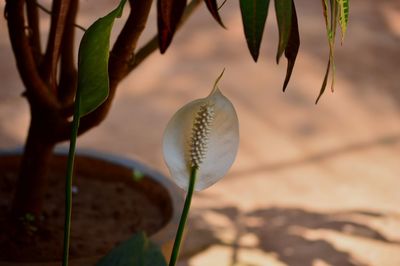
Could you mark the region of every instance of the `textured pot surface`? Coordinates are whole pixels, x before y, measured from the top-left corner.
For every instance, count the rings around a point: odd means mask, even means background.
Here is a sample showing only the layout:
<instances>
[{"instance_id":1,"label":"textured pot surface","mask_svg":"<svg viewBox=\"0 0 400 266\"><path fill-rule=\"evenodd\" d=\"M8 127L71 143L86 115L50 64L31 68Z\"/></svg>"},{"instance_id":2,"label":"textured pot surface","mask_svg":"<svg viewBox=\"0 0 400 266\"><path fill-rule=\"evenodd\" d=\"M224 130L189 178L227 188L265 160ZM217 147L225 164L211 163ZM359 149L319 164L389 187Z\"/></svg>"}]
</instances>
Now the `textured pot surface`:
<instances>
[{"instance_id":1,"label":"textured pot surface","mask_svg":"<svg viewBox=\"0 0 400 266\"><path fill-rule=\"evenodd\" d=\"M105 184L118 182L126 186L133 186L140 191L160 210L163 221L162 227L150 235L151 240L161 247L163 253L167 260L170 256L177 226L179 221L180 211L182 206L183 198L182 192L164 176L138 162L120 157L86 150L78 152L76 157L75 172L74 176L83 176L88 179L95 179ZM18 161L21 150L0 151L0 168L9 167L18 169ZM0 266L40 266L60 265L60 261L38 262L22 262L0 261ZM70 265L84 266L94 265L105 253L101 255L88 256L70 260ZM65 169L65 159L66 151L58 150L52 161L51 168ZM109 233L112 234L119 228L112 228ZM139 174L135 178L134 172ZM127 234L126 238L130 237Z\"/></svg>"}]
</instances>

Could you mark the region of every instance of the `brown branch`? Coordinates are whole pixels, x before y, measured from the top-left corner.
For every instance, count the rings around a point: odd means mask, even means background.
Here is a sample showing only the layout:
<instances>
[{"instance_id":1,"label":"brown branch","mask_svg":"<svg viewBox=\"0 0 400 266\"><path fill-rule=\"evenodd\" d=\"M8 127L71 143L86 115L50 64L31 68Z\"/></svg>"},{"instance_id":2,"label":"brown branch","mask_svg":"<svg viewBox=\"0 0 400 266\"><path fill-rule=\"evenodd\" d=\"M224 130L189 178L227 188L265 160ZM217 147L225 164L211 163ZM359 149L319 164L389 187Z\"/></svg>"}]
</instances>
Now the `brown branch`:
<instances>
[{"instance_id":1,"label":"brown branch","mask_svg":"<svg viewBox=\"0 0 400 266\"><path fill-rule=\"evenodd\" d=\"M130 0L130 13L127 20L116 41L110 53L109 66L110 89L108 98L103 105L111 104L117 85L129 72L129 61L131 60L139 38L145 27L152 3L152 0ZM97 116L102 112L108 112L109 107L102 107L97 108L103 111L96 110L93 114L89 116ZM73 103L69 106L66 106L63 113L68 116L72 115L71 111L73 110ZM98 119L102 120L103 114Z\"/></svg>"},{"instance_id":2,"label":"brown branch","mask_svg":"<svg viewBox=\"0 0 400 266\"><path fill-rule=\"evenodd\" d=\"M28 26L30 30L30 46L32 47L32 51L34 59L35 59L36 65L39 65L41 60L42 55L41 52L40 34L39 25L39 20L38 9L36 3L33 1L27 1L26 4L27 13L28 21Z\"/></svg>"},{"instance_id":3,"label":"brown branch","mask_svg":"<svg viewBox=\"0 0 400 266\"><path fill-rule=\"evenodd\" d=\"M47 9L47 8L36 1L35 3L38 7L40 9L47 14L50 15L52 14L51 10Z\"/></svg>"},{"instance_id":4,"label":"brown branch","mask_svg":"<svg viewBox=\"0 0 400 266\"><path fill-rule=\"evenodd\" d=\"M135 45L129 46L129 42L123 35L124 31L130 31L132 26L128 20L114 46L113 51L110 56L110 62L109 66L110 76L110 91L109 96L105 102L100 107L90 114L81 119L79 134L82 134L91 128L100 124L106 116L110 108L118 83L133 70L131 63L134 57L134 52L137 41L145 25L144 24L147 19L148 13L144 19L144 21L139 19L143 24L139 27L135 27L136 31ZM154 41L150 40L150 42L139 50L137 57L141 62L149 55L157 49L158 45L154 46ZM179 27L187 20L201 2L201 0L192 0L190 4L186 8ZM131 0L131 6L133 1L134 2L146 2L146 0L137 1ZM131 15L139 16L134 13L132 8Z\"/></svg>"},{"instance_id":5,"label":"brown branch","mask_svg":"<svg viewBox=\"0 0 400 266\"><path fill-rule=\"evenodd\" d=\"M42 5L36 2L36 4L40 10L41 10L47 14L50 15L52 14L52 12ZM77 28L83 31L84 33L87 29L82 26L78 24L74 23L73 25Z\"/></svg>"},{"instance_id":6,"label":"brown branch","mask_svg":"<svg viewBox=\"0 0 400 266\"><path fill-rule=\"evenodd\" d=\"M8 27L9 35L18 70L26 89L26 95L30 103L32 108L56 108L58 104L56 100L48 91L46 84L41 80L33 55L25 29L24 6L24 0L7 0L5 9L6 8Z\"/></svg>"},{"instance_id":7,"label":"brown branch","mask_svg":"<svg viewBox=\"0 0 400 266\"><path fill-rule=\"evenodd\" d=\"M115 94L116 89L120 81L128 74L129 67L128 63L137 44L139 38L145 27L148 18L152 3L150 0L130 0L131 11L127 20L114 45L110 54L109 67L110 89L108 98L100 107L90 114L81 119L80 128L81 133L99 124L104 119L108 112Z\"/></svg>"},{"instance_id":8,"label":"brown branch","mask_svg":"<svg viewBox=\"0 0 400 266\"><path fill-rule=\"evenodd\" d=\"M158 39L157 35L155 35L144 45L142 46L129 62L129 72L133 71L137 66L141 63L150 55L157 50L159 46Z\"/></svg>"},{"instance_id":9,"label":"brown branch","mask_svg":"<svg viewBox=\"0 0 400 266\"><path fill-rule=\"evenodd\" d=\"M75 56L74 50L75 30L75 22L78 9L78 0L71 0L67 15L65 28L61 47L60 78L58 92L58 98L63 105L72 104L74 97L76 89L77 77L77 72L75 64L74 56Z\"/></svg>"},{"instance_id":10,"label":"brown branch","mask_svg":"<svg viewBox=\"0 0 400 266\"><path fill-rule=\"evenodd\" d=\"M91 113L81 119L80 126L80 134L99 124L106 116L110 108L118 83L127 75L128 63L132 53L136 46L139 38L145 27L152 3L152 0L130 0L131 9L128 18L115 43L110 53L109 66L109 75L110 79L109 90L109 95L106 101L101 106ZM71 123L67 122L64 128L60 128L59 132L56 133L59 141L65 140L69 138ZM70 116L73 114L70 113L73 109L71 105L64 108L61 112L66 116Z\"/></svg>"},{"instance_id":11,"label":"brown branch","mask_svg":"<svg viewBox=\"0 0 400 266\"><path fill-rule=\"evenodd\" d=\"M118 83L136 67L158 48L157 37L153 37L150 41L138 50L135 59L133 59L134 51L139 37L145 25L148 15L148 10L146 14L140 14L134 13L135 7L138 8L138 5L145 5L146 3L150 6L152 1L141 0L139 1L130 0L132 8L130 15L114 46L110 55L109 69L110 81L110 91L109 96L105 102L97 109L81 119L79 130L79 135L100 124L106 116L110 108ZM185 10L180 26L189 18L201 2L201 0L192 0ZM59 132L58 137L58 141L68 140L69 136L71 124L70 122L65 129ZM134 16L140 16L135 18L144 23L139 28L132 20ZM67 108L64 113L70 115L71 115L72 108ZM125 32L129 33L124 37Z\"/></svg>"},{"instance_id":12,"label":"brown branch","mask_svg":"<svg viewBox=\"0 0 400 266\"><path fill-rule=\"evenodd\" d=\"M57 63L60 55L61 43L65 26L66 17L68 12L69 0L54 0L52 7L51 20L50 31L43 63L41 70L42 77L44 81L48 83L53 91L54 93L56 89L56 83Z\"/></svg>"},{"instance_id":13,"label":"brown branch","mask_svg":"<svg viewBox=\"0 0 400 266\"><path fill-rule=\"evenodd\" d=\"M149 14L152 2L151 0L130 0L131 11L127 20L114 45L110 54L109 71L110 79L110 83L119 83L128 73L128 63L132 56L132 55L136 48L139 38L145 27Z\"/></svg>"}]
</instances>

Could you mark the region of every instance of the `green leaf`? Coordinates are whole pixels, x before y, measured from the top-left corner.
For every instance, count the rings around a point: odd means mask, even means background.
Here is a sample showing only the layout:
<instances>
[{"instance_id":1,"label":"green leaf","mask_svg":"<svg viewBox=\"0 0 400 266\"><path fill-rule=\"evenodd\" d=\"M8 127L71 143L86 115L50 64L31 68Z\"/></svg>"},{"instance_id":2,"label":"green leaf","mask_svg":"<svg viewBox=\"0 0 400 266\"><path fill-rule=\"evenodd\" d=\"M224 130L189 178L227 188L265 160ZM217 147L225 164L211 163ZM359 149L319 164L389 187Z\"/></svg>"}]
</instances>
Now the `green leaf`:
<instances>
[{"instance_id":1,"label":"green leaf","mask_svg":"<svg viewBox=\"0 0 400 266\"><path fill-rule=\"evenodd\" d=\"M294 1L292 1L292 22L291 31L289 37L288 43L285 50L285 56L288 60L287 71L283 87L283 91L287 90L286 89L291 76L296 59L298 52L300 44L300 39L298 25L297 15L295 7Z\"/></svg>"},{"instance_id":2,"label":"green leaf","mask_svg":"<svg viewBox=\"0 0 400 266\"><path fill-rule=\"evenodd\" d=\"M226 28L225 27L220 16L218 11L219 9L218 5L216 0L204 0L209 11L216 21L224 28Z\"/></svg>"},{"instance_id":3,"label":"green leaf","mask_svg":"<svg viewBox=\"0 0 400 266\"><path fill-rule=\"evenodd\" d=\"M337 0L337 1L339 5L339 19L341 30L341 41L343 44L343 42L347 29L349 14L349 0Z\"/></svg>"},{"instance_id":4,"label":"green leaf","mask_svg":"<svg viewBox=\"0 0 400 266\"><path fill-rule=\"evenodd\" d=\"M134 169L132 175L133 180L136 182L140 181L141 180L145 177L145 174L142 172L136 169Z\"/></svg>"},{"instance_id":5,"label":"green leaf","mask_svg":"<svg viewBox=\"0 0 400 266\"><path fill-rule=\"evenodd\" d=\"M163 256L159 248L154 244L149 241L145 234L141 232L134 235L133 237L122 243L113 249L96 264L96 266L165 266L167 265Z\"/></svg>"},{"instance_id":6,"label":"green leaf","mask_svg":"<svg viewBox=\"0 0 400 266\"><path fill-rule=\"evenodd\" d=\"M109 56L110 36L114 20L122 15L123 8L127 0L121 0L121 1L117 8L104 17L101 18L94 22L87 30L82 38L79 49L78 62L78 89L80 92L80 97L81 105L79 114L81 117L93 111L107 99L109 91L108 62Z\"/></svg>"},{"instance_id":7,"label":"green leaf","mask_svg":"<svg viewBox=\"0 0 400 266\"><path fill-rule=\"evenodd\" d=\"M109 39L113 23L116 18L121 16L126 0L122 0L117 8L106 16L99 19L91 25L82 38L79 49L78 60L78 85L75 97L74 113L73 117L70 140L70 145L68 155L66 177L65 198L66 196L64 228L63 257L62 265L68 265L71 220L72 198L72 177L73 173L75 152L80 118L94 110L105 101L108 96L109 88L108 69L109 47Z\"/></svg>"},{"instance_id":8,"label":"green leaf","mask_svg":"<svg viewBox=\"0 0 400 266\"><path fill-rule=\"evenodd\" d=\"M255 62L258 58L258 57L266 20L268 12L269 4L269 0L240 0L240 7L241 11L244 30L248 47L252 56Z\"/></svg>"},{"instance_id":9,"label":"green leaf","mask_svg":"<svg viewBox=\"0 0 400 266\"><path fill-rule=\"evenodd\" d=\"M275 8L277 20L279 35L279 40L276 58L277 63L279 63L279 60L286 48L289 38L291 32L292 18L292 0L275 0Z\"/></svg>"}]
</instances>

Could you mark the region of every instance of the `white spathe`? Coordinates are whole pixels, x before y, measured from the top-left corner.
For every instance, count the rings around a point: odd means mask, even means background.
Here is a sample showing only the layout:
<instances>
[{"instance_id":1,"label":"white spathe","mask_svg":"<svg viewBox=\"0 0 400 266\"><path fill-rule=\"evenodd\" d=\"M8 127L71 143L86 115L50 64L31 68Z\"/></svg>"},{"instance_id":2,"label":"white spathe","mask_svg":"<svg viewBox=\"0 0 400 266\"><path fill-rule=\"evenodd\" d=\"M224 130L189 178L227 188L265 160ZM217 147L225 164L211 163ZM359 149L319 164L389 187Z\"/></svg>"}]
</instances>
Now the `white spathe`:
<instances>
[{"instance_id":1,"label":"white spathe","mask_svg":"<svg viewBox=\"0 0 400 266\"><path fill-rule=\"evenodd\" d=\"M233 105L220 91L215 84L214 88L208 97L192 101L184 106L176 112L169 122L165 130L163 140L163 148L164 158L170 172L172 178L178 186L186 190L188 189L191 169L191 151L193 143L192 139L195 120L199 113L202 106L212 106L213 112L213 117L212 122L208 129L205 152L201 162L198 167L195 186L195 190L199 191L209 187L221 179L227 172L233 163L237 153L239 142L239 128L237 115ZM222 74L217 80L218 81Z\"/></svg>"}]
</instances>

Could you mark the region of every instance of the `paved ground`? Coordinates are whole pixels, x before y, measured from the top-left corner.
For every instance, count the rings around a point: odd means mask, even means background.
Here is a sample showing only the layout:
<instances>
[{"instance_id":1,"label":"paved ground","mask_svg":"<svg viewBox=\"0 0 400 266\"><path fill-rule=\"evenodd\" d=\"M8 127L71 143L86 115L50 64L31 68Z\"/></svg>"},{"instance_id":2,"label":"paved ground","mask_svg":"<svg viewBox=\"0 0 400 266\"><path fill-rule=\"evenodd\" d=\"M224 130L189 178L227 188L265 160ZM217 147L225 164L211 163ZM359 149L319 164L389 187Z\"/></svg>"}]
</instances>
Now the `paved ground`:
<instances>
[{"instance_id":1,"label":"paved ground","mask_svg":"<svg viewBox=\"0 0 400 266\"><path fill-rule=\"evenodd\" d=\"M241 23L236 1L228 1L222 12L228 31L220 29L202 7L177 36L167 55L154 54L121 85L113 108L106 122L80 139L79 146L123 154L132 158L137 158L166 173L161 151L162 132L168 120L177 109L188 101L207 95L216 76L224 66L227 70L220 87L237 108L240 121L241 141L238 157L229 174L212 188L195 195L188 234L181 265L256 266L273 265L318 266L333 265L338 266L357 265L400 266L400 77L400 5L398 1L353 0L351 4L350 26L344 46L337 49L337 85L335 94L327 93L317 107L313 104L322 80L328 51L319 1L297 1L302 42L298 61L287 93L282 94L281 87L285 72L285 61L279 67L274 64L276 41L275 18L270 14L258 65L252 62L242 35ZM0 148L11 147L23 143L29 117L26 103L18 96L23 90L15 72L3 21L0 23L0 70L1 74L0 111ZM84 13L81 19L82 24L88 23L96 10L87 7L95 1L89 0L82 3ZM145 33L149 38L155 30Z\"/></svg>"}]
</instances>

